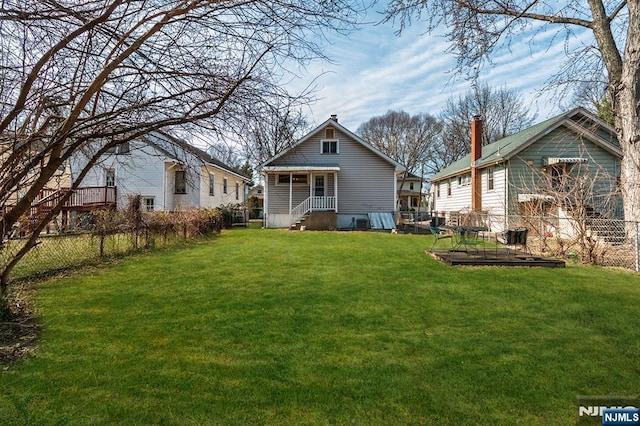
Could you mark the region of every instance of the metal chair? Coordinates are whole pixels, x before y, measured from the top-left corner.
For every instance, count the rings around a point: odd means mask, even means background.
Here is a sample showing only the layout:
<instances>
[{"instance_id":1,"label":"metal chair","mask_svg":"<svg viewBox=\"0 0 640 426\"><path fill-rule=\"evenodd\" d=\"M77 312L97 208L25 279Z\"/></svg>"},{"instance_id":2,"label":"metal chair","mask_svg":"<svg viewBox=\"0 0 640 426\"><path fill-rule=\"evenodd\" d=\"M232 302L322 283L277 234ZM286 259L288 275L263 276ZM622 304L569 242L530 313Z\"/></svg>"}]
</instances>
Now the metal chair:
<instances>
[{"instance_id":1,"label":"metal chair","mask_svg":"<svg viewBox=\"0 0 640 426\"><path fill-rule=\"evenodd\" d=\"M452 234L441 234L442 230L437 227L430 225L429 228L431 233L434 237L433 243L430 249L431 250L434 248L438 240L441 239L452 238Z\"/></svg>"}]
</instances>

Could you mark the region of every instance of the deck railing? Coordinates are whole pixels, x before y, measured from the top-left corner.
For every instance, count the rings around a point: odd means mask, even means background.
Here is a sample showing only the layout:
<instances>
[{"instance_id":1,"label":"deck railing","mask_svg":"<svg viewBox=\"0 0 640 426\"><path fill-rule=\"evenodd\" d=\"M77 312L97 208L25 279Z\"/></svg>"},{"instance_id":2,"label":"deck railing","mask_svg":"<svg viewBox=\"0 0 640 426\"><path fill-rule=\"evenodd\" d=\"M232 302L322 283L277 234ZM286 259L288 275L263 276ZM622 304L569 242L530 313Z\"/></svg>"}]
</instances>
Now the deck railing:
<instances>
[{"instance_id":1,"label":"deck railing","mask_svg":"<svg viewBox=\"0 0 640 426\"><path fill-rule=\"evenodd\" d=\"M96 206L106 206L115 205L116 201L116 187L102 186L104 187L83 187L75 189L68 200L64 203L63 208L68 209ZM32 205L32 209L40 207L48 208L52 208L57 204L59 199L67 194L72 189L66 188L59 189L43 189L38 197Z\"/></svg>"}]
</instances>

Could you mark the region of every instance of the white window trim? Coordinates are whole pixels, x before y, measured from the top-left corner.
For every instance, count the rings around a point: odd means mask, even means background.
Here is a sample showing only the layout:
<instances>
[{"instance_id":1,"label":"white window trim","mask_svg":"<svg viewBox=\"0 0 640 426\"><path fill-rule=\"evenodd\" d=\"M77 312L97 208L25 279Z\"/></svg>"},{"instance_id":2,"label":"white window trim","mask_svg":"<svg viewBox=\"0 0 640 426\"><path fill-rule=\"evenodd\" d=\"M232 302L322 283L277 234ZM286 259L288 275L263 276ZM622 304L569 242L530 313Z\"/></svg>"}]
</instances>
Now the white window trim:
<instances>
[{"instance_id":1,"label":"white window trim","mask_svg":"<svg viewBox=\"0 0 640 426\"><path fill-rule=\"evenodd\" d=\"M116 170L113 168L107 168L104 173L105 185L103 186L110 187L115 187L116 185ZM110 174L113 178L113 181L111 186L109 183L109 178Z\"/></svg>"},{"instance_id":2,"label":"white window trim","mask_svg":"<svg viewBox=\"0 0 640 426\"><path fill-rule=\"evenodd\" d=\"M339 140L337 139L321 139L320 144L320 154L325 155L334 155L339 154L340 150L339 148L340 144ZM323 151L323 147L325 142L335 142L336 144L336 151L335 153L331 152L325 152Z\"/></svg>"},{"instance_id":3,"label":"white window trim","mask_svg":"<svg viewBox=\"0 0 640 426\"><path fill-rule=\"evenodd\" d=\"M495 191L495 169L494 167L491 167L487 168L487 192ZM489 176L491 171L491 179ZM491 184L490 186L490 182L491 180Z\"/></svg>"},{"instance_id":4,"label":"white window trim","mask_svg":"<svg viewBox=\"0 0 640 426\"><path fill-rule=\"evenodd\" d=\"M143 207L145 211L155 211L155 196L143 196L142 199L142 207ZM152 208L150 209L148 209L147 201L150 200L152 201L151 206L152 204Z\"/></svg>"},{"instance_id":5,"label":"white window trim","mask_svg":"<svg viewBox=\"0 0 640 426\"><path fill-rule=\"evenodd\" d=\"M214 173L210 173L208 174L209 182L208 180L209 188L209 196L215 196L215 175Z\"/></svg>"}]
</instances>

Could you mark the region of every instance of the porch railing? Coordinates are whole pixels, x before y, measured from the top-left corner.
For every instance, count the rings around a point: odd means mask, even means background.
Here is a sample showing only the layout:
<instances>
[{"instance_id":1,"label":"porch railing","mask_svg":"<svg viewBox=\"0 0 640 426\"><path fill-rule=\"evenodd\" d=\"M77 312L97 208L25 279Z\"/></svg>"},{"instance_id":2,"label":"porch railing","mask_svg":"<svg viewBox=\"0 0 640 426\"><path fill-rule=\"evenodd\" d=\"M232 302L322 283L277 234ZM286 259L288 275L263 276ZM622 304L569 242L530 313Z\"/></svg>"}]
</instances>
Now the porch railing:
<instances>
[{"instance_id":1,"label":"porch railing","mask_svg":"<svg viewBox=\"0 0 640 426\"><path fill-rule=\"evenodd\" d=\"M310 196L298 205L293 208L291 212L291 220L292 224L297 222L299 220L306 214L313 211L336 211L336 197Z\"/></svg>"}]
</instances>

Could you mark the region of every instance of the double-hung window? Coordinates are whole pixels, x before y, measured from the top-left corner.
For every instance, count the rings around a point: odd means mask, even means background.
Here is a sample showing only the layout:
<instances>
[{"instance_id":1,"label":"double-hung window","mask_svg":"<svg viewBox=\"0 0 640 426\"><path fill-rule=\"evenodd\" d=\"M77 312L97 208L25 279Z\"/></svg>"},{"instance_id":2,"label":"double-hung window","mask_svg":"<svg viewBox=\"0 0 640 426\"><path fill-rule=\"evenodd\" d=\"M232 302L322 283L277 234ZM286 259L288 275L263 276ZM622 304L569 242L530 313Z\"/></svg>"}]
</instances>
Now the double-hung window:
<instances>
[{"instance_id":1,"label":"double-hung window","mask_svg":"<svg viewBox=\"0 0 640 426\"><path fill-rule=\"evenodd\" d=\"M115 170L113 169L106 169L105 172L105 186L110 187L114 187L115 185Z\"/></svg>"},{"instance_id":2,"label":"double-hung window","mask_svg":"<svg viewBox=\"0 0 640 426\"><path fill-rule=\"evenodd\" d=\"M336 140L322 140L321 143L321 153L324 154L336 154L339 152L338 141Z\"/></svg>"},{"instance_id":3,"label":"double-hung window","mask_svg":"<svg viewBox=\"0 0 640 426\"><path fill-rule=\"evenodd\" d=\"M143 208L147 211L154 211L155 209L155 198L153 197L143 197L142 200Z\"/></svg>"},{"instance_id":4,"label":"double-hung window","mask_svg":"<svg viewBox=\"0 0 640 426\"><path fill-rule=\"evenodd\" d=\"M178 194L186 194L186 172L183 170L178 170L176 171L175 172L175 193Z\"/></svg>"},{"instance_id":5,"label":"double-hung window","mask_svg":"<svg viewBox=\"0 0 640 426\"><path fill-rule=\"evenodd\" d=\"M487 169L487 190L489 191L494 190L494 169L495 168L491 167Z\"/></svg>"},{"instance_id":6,"label":"double-hung window","mask_svg":"<svg viewBox=\"0 0 640 426\"><path fill-rule=\"evenodd\" d=\"M210 196L214 196L215 194L215 178L214 174L210 173L209 174L209 194Z\"/></svg>"}]
</instances>

